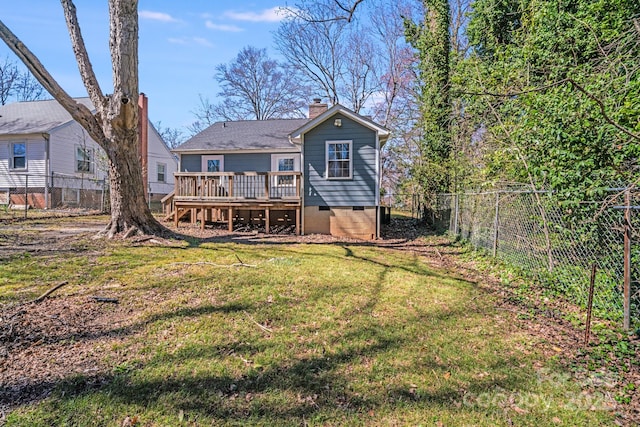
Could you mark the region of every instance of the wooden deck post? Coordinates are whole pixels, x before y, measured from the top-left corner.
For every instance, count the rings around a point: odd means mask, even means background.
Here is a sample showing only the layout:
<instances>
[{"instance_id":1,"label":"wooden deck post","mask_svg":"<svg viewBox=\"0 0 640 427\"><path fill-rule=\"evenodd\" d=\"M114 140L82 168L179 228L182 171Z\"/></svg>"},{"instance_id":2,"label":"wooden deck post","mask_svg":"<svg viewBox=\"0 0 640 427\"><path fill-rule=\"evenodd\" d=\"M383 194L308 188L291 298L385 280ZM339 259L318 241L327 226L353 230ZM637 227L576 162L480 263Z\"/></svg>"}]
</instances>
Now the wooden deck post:
<instances>
[{"instance_id":1,"label":"wooden deck post","mask_svg":"<svg viewBox=\"0 0 640 427\"><path fill-rule=\"evenodd\" d=\"M233 207L229 207L228 212L228 230L229 232L233 232Z\"/></svg>"},{"instance_id":2,"label":"wooden deck post","mask_svg":"<svg viewBox=\"0 0 640 427\"><path fill-rule=\"evenodd\" d=\"M268 207L265 207L265 233L268 234L269 234L270 216L270 211Z\"/></svg>"},{"instance_id":3,"label":"wooden deck post","mask_svg":"<svg viewBox=\"0 0 640 427\"><path fill-rule=\"evenodd\" d=\"M300 207L296 207L296 235L298 235L298 237L301 233L301 209Z\"/></svg>"}]
</instances>

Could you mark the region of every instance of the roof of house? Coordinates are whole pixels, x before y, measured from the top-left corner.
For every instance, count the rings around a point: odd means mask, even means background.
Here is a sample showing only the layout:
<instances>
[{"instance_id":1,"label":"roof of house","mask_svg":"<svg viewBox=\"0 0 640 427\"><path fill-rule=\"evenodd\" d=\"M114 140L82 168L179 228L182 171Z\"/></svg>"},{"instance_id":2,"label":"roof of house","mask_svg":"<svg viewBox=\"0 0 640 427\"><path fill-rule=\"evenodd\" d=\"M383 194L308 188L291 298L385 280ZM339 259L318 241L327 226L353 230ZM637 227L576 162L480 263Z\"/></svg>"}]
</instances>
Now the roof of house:
<instances>
[{"instance_id":1,"label":"roof of house","mask_svg":"<svg viewBox=\"0 0 640 427\"><path fill-rule=\"evenodd\" d=\"M339 104L338 103L314 119L281 119L260 121L254 120L217 122L191 138L175 149L174 152L224 152L233 151L299 149L300 136L309 131L334 115L340 113L377 132L382 144L389 138L389 130L377 124L369 118L360 115Z\"/></svg>"},{"instance_id":2,"label":"roof of house","mask_svg":"<svg viewBox=\"0 0 640 427\"><path fill-rule=\"evenodd\" d=\"M56 128L73 120L70 114L55 100L18 102L0 106L0 134L25 134L46 133ZM76 100L91 109L94 109L89 98L76 98Z\"/></svg>"},{"instance_id":3,"label":"roof of house","mask_svg":"<svg viewBox=\"0 0 640 427\"><path fill-rule=\"evenodd\" d=\"M308 119L276 119L260 121L256 120L217 122L195 135L173 151L177 152L192 151L225 151L279 149L297 149L297 147L289 141L289 135L309 121Z\"/></svg>"}]
</instances>

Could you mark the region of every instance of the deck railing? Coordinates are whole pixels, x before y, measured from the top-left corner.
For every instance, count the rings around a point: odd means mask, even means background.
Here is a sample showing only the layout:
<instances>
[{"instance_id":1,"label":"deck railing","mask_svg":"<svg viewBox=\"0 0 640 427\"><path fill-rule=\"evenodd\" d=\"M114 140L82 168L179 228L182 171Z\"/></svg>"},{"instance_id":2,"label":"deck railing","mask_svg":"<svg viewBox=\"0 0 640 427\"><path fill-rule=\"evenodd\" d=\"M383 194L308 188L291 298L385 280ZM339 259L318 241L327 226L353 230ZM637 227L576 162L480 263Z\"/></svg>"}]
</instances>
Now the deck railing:
<instances>
[{"instance_id":1,"label":"deck railing","mask_svg":"<svg viewBox=\"0 0 640 427\"><path fill-rule=\"evenodd\" d=\"M195 172L177 172L175 176L175 201L240 201L261 200L265 201L286 199L291 200L300 199L300 186L301 172L213 172L207 173Z\"/></svg>"}]
</instances>

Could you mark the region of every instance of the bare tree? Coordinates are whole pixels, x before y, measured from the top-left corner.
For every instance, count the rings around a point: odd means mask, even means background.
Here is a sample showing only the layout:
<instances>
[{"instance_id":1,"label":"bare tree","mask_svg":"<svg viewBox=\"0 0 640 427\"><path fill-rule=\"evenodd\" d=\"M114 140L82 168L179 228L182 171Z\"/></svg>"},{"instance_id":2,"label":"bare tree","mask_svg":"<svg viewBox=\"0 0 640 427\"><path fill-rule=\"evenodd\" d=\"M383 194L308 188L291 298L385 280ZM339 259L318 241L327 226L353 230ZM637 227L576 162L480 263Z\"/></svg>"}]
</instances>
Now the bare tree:
<instances>
[{"instance_id":1,"label":"bare tree","mask_svg":"<svg viewBox=\"0 0 640 427\"><path fill-rule=\"evenodd\" d=\"M18 102L41 100L46 98L48 94L41 84L32 76L30 72L24 71L18 75L13 93L14 96Z\"/></svg>"},{"instance_id":2,"label":"bare tree","mask_svg":"<svg viewBox=\"0 0 640 427\"><path fill-rule=\"evenodd\" d=\"M192 136L200 132L208 127L213 124L216 120L214 109L214 105L210 101L209 99L205 97L201 94L199 94L199 104L194 111L192 111L196 119L191 125L187 126L187 129Z\"/></svg>"},{"instance_id":3,"label":"bare tree","mask_svg":"<svg viewBox=\"0 0 640 427\"><path fill-rule=\"evenodd\" d=\"M15 62L11 61L7 56L4 60L0 65L0 105L5 105L13 93L15 85L19 75L18 67L16 66Z\"/></svg>"},{"instance_id":4,"label":"bare tree","mask_svg":"<svg viewBox=\"0 0 640 427\"><path fill-rule=\"evenodd\" d=\"M112 65L113 92L109 95L104 95L93 70L83 39L77 17L75 6L71 0L61 0L73 48L84 85L96 110L95 115L85 106L77 102L59 85L33 53L0 21L0 37L27 67L44 88L53 96L106 152L109 164L111 219L104 232L110 238L121 232L125 238L135 233L160 233L166 230L152 215L145 200L141 163L139 157L138 120L138 107L137 100L139 95L138 76L138 0L109 0L110 38L110 49Z\"/></svg>"},{"instance_id":5,"label":"bare tree","mask_svg":"<svg viewBox=\"0 0 640 427\"><path fill-rule=\"evenodd\" d=\"M310 4L302 17L298 15L285 20L280 26L276 33L275 41L277 48L286 59L333 104L340 103L340 93L339 89L347 55L345 42L346 22L337 20L328 20L338 12L331 8L327 8L319 4Z\"/></svg>"},{"instance_id":6,"label":"bare tree","mask_svg":"<svg viewBox=\"0 0 640 427\"><path fill-rule=\"evenodd\" d=\"M160 120L154 124L155 129L163 140L166 145L171 149L178 147L186 139L183 133L180 129L168 127L164 127Z\"/></svg>"},{"instance_id":7,"label":"bare tree","mask_svg":"<svg viewBox=\"0 0 640 427\"><path fill-rule=\"evenodd\" d=\"M276 118L303 117L303 109L308 98L308 91L304 85L300 83L300 79L296 71L287 67L268 57L266 50L249 46L242 49L234 60L229 64L221 64L216 67L216 78L222 89L218 96L223 99L221 103L212 106L212 111L215 116L228 120L264 120Z\"/></svg>"}]
</instances>

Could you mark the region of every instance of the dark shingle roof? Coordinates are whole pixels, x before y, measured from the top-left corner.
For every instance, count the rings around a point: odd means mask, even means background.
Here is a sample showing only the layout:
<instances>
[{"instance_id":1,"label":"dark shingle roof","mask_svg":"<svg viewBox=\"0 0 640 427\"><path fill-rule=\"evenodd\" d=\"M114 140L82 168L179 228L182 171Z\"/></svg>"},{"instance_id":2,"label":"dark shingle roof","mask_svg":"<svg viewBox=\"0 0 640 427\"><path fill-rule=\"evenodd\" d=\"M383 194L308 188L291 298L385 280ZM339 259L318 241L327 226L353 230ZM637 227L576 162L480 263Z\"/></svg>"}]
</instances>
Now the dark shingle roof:
<instances>
[{"instance_id":1,"label":"dark shingle roof","mask_svg":"<svg viewBox=\"0 0 640 427\"><path fill-rule=\"evenodd\" d=\"M178 152L196 150L224 151L245 150L282 149L294 149L298 148L289 141L288 136L294 131L308 122L308 119L281 119L277 120L217 122L188 140L173 151Z\"/></svg>"},{"instance_id":2,"label":"dark shingle roof","mask_svg":"<svg viewBox=\"0 0 640 427\"><path fill-rule=\"evenodd\" d=\"M46 133L59 126L73 120L71 116L56 100L45 100L41 101L18 102L0 106L0 134L19 134ZM91 109L93 108L89 98L77 98L76 100Z\"/></svg>"}]
</instances>

